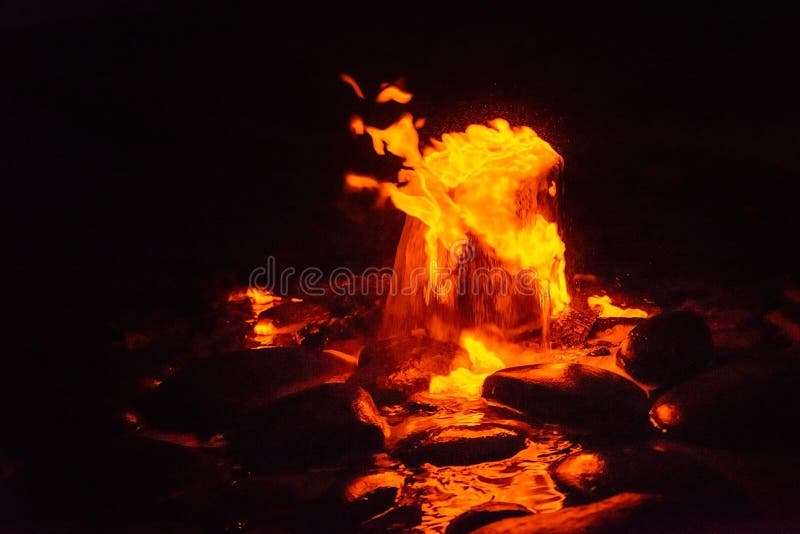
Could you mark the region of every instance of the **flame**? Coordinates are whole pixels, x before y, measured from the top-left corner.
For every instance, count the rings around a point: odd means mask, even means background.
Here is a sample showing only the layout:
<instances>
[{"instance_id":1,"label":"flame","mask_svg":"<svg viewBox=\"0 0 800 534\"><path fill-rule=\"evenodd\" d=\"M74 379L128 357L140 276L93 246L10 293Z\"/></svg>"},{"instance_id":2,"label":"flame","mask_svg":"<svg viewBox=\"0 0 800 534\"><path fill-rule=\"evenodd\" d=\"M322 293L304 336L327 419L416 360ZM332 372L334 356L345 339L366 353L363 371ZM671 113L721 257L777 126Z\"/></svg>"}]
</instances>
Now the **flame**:
<instances>
[{"instance_id":1,"label":"flame","mask_svg":"<svg viewBox=\"0 0 800 534\"><path fill-rule=\"evenodd\" d=\"M536 281L542 322L542 338L547 336L547 320L564 312L570 303L565 274L565 245L559 234L557 223L546 218L546 197L556 197L557 189L553 176L563 167L563 158L528 126L512 126L508 121L498 118L483 124L472 124L463 132L446 133L438 140L432 139L428 145L421 145L418 131L426 122L404 112L394 124L383 129L363 124L360 118L351 120L351 132L369 134L375 153L384 155L388 152L402 159L403 165L395 183L381 182L372 177L353 174L346 175L345 184L347 190L377 190L382 197L388 197L397 208L425 224L424 259L427 263L424 298L427 305L433 300L452 304L454 297L439 292L440 268L454 265L436 265L443 257L442 251L450 251L450 262L462 264L465 257L453 252L459 244L478 243L512 276L524 274ZM506 366L501 358L481 341L481 333L460 332L459 343L469 354L470 366L456 369L447 375L432 377L429 393L479 398L484 379L490 374ZM376 99L378 103L393 101L407 103L413 96L394 85L385 84Z\"/></svg>"},{"instance_id":2,"label":"flame","mask_svg":"<svg viewBox=\"0 0 800 534\"><path fill-rule=\"evenodd\" d=\"M351 132L355 135L361 135L365 133L363 119L357 115L352 115L350 122L350 126Z\"/></svg>"},{"instance_id":3,"label":"flame","mask_svg":"<svg viewBox=\"0 0 800 534\"><path fill-rule=\"evenodd\" d=\"M405 91L394 85L388 85L382 89L376 98L376 102L381 103L385 103L390 101L394 101L403 104L409 103L413 96L412 94Z\"/></svg>"},{"instance_id":4,"label":"flame","mask_svg":"<svg viewBox=\"0 0 800 534\"><path fill-rule=\"evenodd\" d=\"M607 295L603 296L598 295L594 295L587 298L588 305L593 309L599 311L599 316L605 318L609 317L628 318L646 318L650 315L646 311L635 308L622 308L612 304L611 298Z\"/></svg>"},{"instance_id":5,"label":"flame","mask_svg":"<svg viewBox=\"0 0 800 534\"><path fill-rule=\"evenodd\" d=\"M352 77L344 73L340 73L339 77L342 81L350 85L356 95L362 99L366 99L361 89L356 81Z\"/></svg>"},{"instance_id":6,"label":"flame","mask_svg":"<svg viewBox=\"0 0 800 534\"><path fill-rule=\"evenodd\" d=\"M434 263L439 245L448 249L474 235L495 252L512 274L527 270L532 270L537 279L549 292L550 315L557 316L565 310L570 301L565 278L565 245L558 232L557 224L548 220L540 213L531 213L532 220L525 221L520 217L517 201L518 191L528 189L555 194L555 184L547 178L554 168L560 168L563 163L562 157L530 128L524 126L512 128L504 119L496 119L485 125L471 125L462 133L449 133L420 152L418 135L413 117L404 113L398 121L384 130L367 125L364 130L371 137L375 152L382 155L387 151L402 158L405 168L399 172L397 184L360 180L359 187L379 189L388 194L397 208L419 219L428 226L425 249L429 263L429 291L437 267ZM346 182L351 188L357 181L349 174Z\"/></svg>"},{"instance_id":7,"label":"flame","mask_svg":"<svg viewBox=\"0 0 800 534\"><path fill-rule=\"evenodd\" d=\"M446 376L434 376L430 382L429 393L437 395L457 396L471 398L479 398L484 380L492 373L506 367L501 358L487 347L478 337L476 333L463 333L459 343L467 351L472 369L461 367L456 369Z\"/></svg>"}]
</instances>

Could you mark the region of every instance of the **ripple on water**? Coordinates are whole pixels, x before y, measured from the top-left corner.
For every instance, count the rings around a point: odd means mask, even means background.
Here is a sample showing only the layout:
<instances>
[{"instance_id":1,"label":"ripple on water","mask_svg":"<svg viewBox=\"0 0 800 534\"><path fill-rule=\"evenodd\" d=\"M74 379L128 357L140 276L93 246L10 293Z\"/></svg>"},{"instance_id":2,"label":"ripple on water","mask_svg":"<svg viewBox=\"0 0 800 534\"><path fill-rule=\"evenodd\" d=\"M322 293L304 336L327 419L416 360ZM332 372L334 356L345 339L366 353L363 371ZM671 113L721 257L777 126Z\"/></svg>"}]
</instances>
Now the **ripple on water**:
<instances>
[{"instance_id":1,"label":"ripple on water","mask_svg":"<svg viewBox=\"0 0 800 534\"><path fill-rule=\"evenodd\" d=\"M491 501L516 503L536 512L552 512L562 508L565 496L556 487L548 472L548 465L579 448L555 426L534 427L521 423L514 424L527 432L527 447L509 459L464 466L434 466L427 463L412 470L394 461L383 459L381 468L398 472L407 478L399 500L400 505L419 504L423 513L422 521L415 530L423 532L442 532L454 518L475 506ZM439 399L431 397L417 403L408 412L399 407L391 408L394 422L391 441L395 442L411 433L432 428L455 425L471 425L490 422L509 422L483 400ZM420 404L428 407L423 410L419 409Z\"/></svg>"}]
</instances>

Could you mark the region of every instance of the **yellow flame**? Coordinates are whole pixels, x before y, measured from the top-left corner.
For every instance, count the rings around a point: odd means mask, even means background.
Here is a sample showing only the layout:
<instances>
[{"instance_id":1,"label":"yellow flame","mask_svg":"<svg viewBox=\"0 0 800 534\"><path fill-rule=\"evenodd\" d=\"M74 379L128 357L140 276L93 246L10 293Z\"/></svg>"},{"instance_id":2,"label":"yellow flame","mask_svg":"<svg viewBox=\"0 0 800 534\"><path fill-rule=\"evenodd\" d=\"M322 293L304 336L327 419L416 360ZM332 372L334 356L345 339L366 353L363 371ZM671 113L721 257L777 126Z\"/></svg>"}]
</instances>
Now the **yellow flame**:
<instances>
[{"instance_id":1,"label":"yellow flame","mask_svg":"<svg viewBox=\"0 0 800 534\"><path fill-rule=\"evenodd\" d=\"M588 305L599 312L599 316L605 318L609 317L632 318L647 318L649 314L643 310L635 308L622 308L617 306L612 303L612 299L607 295L602 296L598 295L592 295L587 298Z\"/></svg>"},{"instance_id":2,"label":"yellow flame","mask_svg":"<svg viewBox=\"0 0 800 534\"><path fill-rule=\"evenodd\" d=\"M412 94L405 91L394 85L388 85L377 95L376 102L381 103L385 103L390 101L394 101L403 104L409 103L413 96Z\"/></svg>"},{"instance_id":3,"label":"yellow flame","mask_svg":"<svg viewBox=\"0 0 800 534\"><path fill-rule=\"evenodd\" d=\"M430 394L476 398L481 397L481 391L484 380L492 373L505 367L505 365L498 355L486 347L484 343L474 334L463 333L459 344L466 349L470 362L470 369L463 367L454 370L446 376L434 376L430 383L429 390Z\"/></svg>"},{"instance_id":4,"label":"yellow flame","mask_svg":"<svg viewBox=\"0 0 800 534\"><path fill-rule=\"evenodd\" d=\"M464 133L447 133L420 152L418 134L411 114L404 114L386 130L366 125L365 131L371 137L375 152L382 155L387 151L402 158L405 168L398 175L399 184L381 183L379 187L386 191L397 208L419 219L427 225L426 250L428 261L432 262L437 256L437 248L442 246L447 249L473 235L493 250L511 274L524 270L533 271L538 281L549 289L550 314L556 316L565 310L570 301L565 278L565 245L558 232L557 224L548 220L536 210L536 194L540 192L555 194L555 185L549 178L553 170L562 166L562 157L529 127L512 127L504 119L496 119L485 125L470 125ZM518 195L521 190L530 190L532 207L527 219L519 215ZM429 281L434 279L432 265L429 274Z\"/></svg>"}]
</instances>

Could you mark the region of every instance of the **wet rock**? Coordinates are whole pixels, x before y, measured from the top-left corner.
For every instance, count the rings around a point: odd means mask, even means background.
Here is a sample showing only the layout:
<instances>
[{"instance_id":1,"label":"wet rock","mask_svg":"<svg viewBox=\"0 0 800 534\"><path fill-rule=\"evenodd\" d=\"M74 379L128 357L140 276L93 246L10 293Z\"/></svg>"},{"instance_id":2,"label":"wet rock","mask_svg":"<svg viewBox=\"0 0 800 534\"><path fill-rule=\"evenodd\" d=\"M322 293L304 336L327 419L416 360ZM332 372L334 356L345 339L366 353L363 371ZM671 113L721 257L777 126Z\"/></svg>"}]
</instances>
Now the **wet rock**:
<instances>
[{"instance_id":1,"label":"wet rock","mask_svg":"<svg viewBox=\"0 0 800 534\"><path fill-rule=\"evenodd\" d=\"M617 354L617 364L638 381L661 387L672 385L701 371L710 364L713 354L713 345L710 331L704 320L693 313L686 311L674 311L660 314L644 320L633 329L623 341Z\"/></svg>"},{"instance_id":2,"label":"wet rock","mask_svg":"<svg viewBox=\"0 0 800 534\"><path fill-rule=\"evenodd\" d=\"M771 448L794 447L796 443L791 429L786 422L794 421L800 408L800 398L797 394L797 385L800 381L800 362L780 359L760 358L753 361L744 361L715 368L675 387L657 399L650 412L651 420L666 436L682 438L697 442L722 446L728 448L753 448L767 445Z\"/></svg>"},{"instance_id":3,"label":"wet rock","mask_svg":"<svg viewBox=\"0 0 800 534\"><path fill-rule=\"evenodd\" d=\"M405 478L395 472L387 471L359 476L347 482L343 491L344 508L348 516L361 520L368 519L391 508L394 504L405 482Z\"/></svg>"},{"instance_id":4,"label":"wet rock","mask_svg":"<svg viewBox=\"0 0 800 534\"><path fill-rule=\"evenodd\" d=\"M469 365L468 355L464 349L453 343L444 342L421 336L404 336L381 340L366 346L360 353L358 367L351 379L369 391L379 404L399 404L415 393L428 390L431 377L435 375L446 375L456 368Z\"/></svg>"},{"instance_id":5,"label":"wet rock","mask_svg":"<svg viewBox=\"0 0 800 534\"><path fill-rule=\"evenodd\" d=\"M145 521L166 518L174 521L206 523L217 494L228 485L228 478L213 456L200 449L133 437L103 439L85 443L58 443L33 455L24 465L20 465L0 489L0 523L9 518L59 521L76 517L82 521ZM84 531L95 530L86 525Z\"/></svg>"},{"instance_id":6,"label":"wet rock","mask_svg":"<svg viewBox=\"0 0 800 534\"><path fill-rule=\"evenodd\" d=\"M602 346L589 351L586 356L594 357L607 356L611 354L611 351L606 347Z\"/></svg>"},{"instance_id":7,"label":"wet rock","mask_svg":"<svg viewBox=\"0 0 800 534\"><path fill-rule=\"evenodd\" d=\"M603 431L609 437L620 434L626 435L646 429L649 404L646 394L634 383L621 376L606 370L587 365L564 363L549 363L508 368L497 372L487 378L483 387L483 396L522 411L528 415L547 423L557 423L582 429Z\"/></svg>"},{"instance_id":8,"label":"wet rock","mask_svg":"<svg viewBox=\"0 0 800 534\"><path fill-rule=\"evenodd\" d=\"M525 447L526 436L522 431L506 426L486 423L472 426L456 426L436 428L410 435L399 442L392 453L410 467L428 463L439 466L448 465L468 465L509 458Z\"/></svg>"},{"instance_id":9,"label":"wet rock","mask_svg":"<svg viewBox=\"0 0 800 534\"><path fill-rule=\"evenodd\" d=\"M403 505L393 508L387 512L361 524L355 531L357 532L381 534L390 533L395 533L400 534L414 531L413 527L417 526L421 523L423 516L422 506L419 503Z\"/></svg>"},{"instance_id":10,"label":"wet rock","mask_svg":"<svg viewBox=\"0 0 800 534\"><path fill-rule=\"evenodd\" d=\"M319 303L299 302L288 301L268 309L260 313L258 317L259 321L264 320L269 320L278 328L282 328L291 325L306 325L310 323L317 323L326 321L331 315L330 311Z\"/></svg>"},{"instance_id":11,"label":"wet rock","mask_svg":"<svg viewBox=\"0 0 800 534\"><path fill-rule=\"evenodd\" d=\"M664 521L667 513L667 506L659 496L647 494L623 493L592 504L566 508L556 512L524 516L505 519L487 525L474 531L474 534L507 534L545 532L549 534L562 534L612 532L652 532L654 529L659 532L667 532L668 521Z\"/></svg>"},{"instance_id":12,"label":"wet rock","mask_svg":"<svg viewBox=\"0 0 800 534\"><path fill-rule=\"evenodd\" d=\"M508 518L525 516L535 513L520 504L497 502L489 502L484 504L476 506L455 518L448 526L445 531L445 534L468 534L485 525Z\"/></svg>"},{"instance_id":13,"label":"wet rock","mask_svg":"<svg viewBox=\"0 0 800 534\"><path fill-rule=\"evenodd\" d=\"M231 453L247 467L255 471L278 471L309 467L335 466L363 462L372 452L382 449L385 436L385 425L368 393L357 386L341 383L330 383L317 386L282 398L251 414L241 428L229 433Z\"/></svg>"},{"instance_id":14,"label":"wet rock","mask_svg":"<svg viewBox=\"0 0 800 534\"><path fill-rule=\"evenodd\" d=\"M748 503L741 491L714 471L702 465L689 456L673 452L665 452L643 447L631 448L617 448L600 451L587 450L574 453L553 464L550 468L551 475L560 489L578 500L597 500L623 492L649 493L664 495L672 500L684 502L687 507L696 507L699 514L722 512L739 514L747 509Z\"/></svg>"},{"instance_id":15,"label":"wet rock","mask_svg":"<svg viewBox=\"0 0 800 534\"><path fill-rule=\"evenodd\" d=\"M248 414L281 396L326 382L346 379L353 369L352 365L341 359L322 353L296 348L276 347L222 354L192 362L164 381L142 402L140 407L146 423L171 432L194 432L206 435L211 435L235 426Z\"/></svg>"}]
</instances>

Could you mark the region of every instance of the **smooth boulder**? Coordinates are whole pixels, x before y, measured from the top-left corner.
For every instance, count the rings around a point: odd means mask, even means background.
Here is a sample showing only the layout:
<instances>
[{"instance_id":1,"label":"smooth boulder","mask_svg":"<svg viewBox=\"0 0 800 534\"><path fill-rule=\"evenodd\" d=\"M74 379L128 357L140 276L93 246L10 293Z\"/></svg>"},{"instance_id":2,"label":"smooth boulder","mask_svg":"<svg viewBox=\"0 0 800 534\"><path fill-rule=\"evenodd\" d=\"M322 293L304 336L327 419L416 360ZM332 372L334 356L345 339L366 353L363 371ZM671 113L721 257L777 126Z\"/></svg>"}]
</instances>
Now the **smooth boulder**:
<instances>
[{"instance_id":1,"label":"smooth boulder","mask_svg":"<svg viewBox=\"0 0 800 534\"><path fill-rule=\"evenodd\" d=\"M638 381L659 387L670 386L696 374L709 366L713 357L713 346L711 333L705 321L696 314L686 311L674 311L657 315L644 320L631 330L623 341L617 353L617 364Z\"/></svg>"},{"instance_id":2,"label":"smooth boulder","mask_svg":"<svg viewBox=\"0 0 800 534\"><path fill-rule=\"evenodd\" d=\"M797 394L797 385L800 381L800 361L760 357L715 368L673 388L656 400L650 412L651 422L667 436L729 448L793 448L796 444L792 426L800 408L800 398Z\"/></svg>"},{"instance_id":3,"label":"smooth boulder","mask_svg":"<svg viewBox=\"0 0 800 534\"><path fill-rule=\"evenodd\" d=\"M474 534L500 534L537 533L560 534L614 532L667 532L671 530L657 530L653 527L666 528L668 523L663 520L667 517L666 505L661 497L649 494L623 493L595 503L567 508L554 512L509 518L488 524L474 531Z\"/></svg>"},{"instance_id":4,"label":"smooth boulder","mask_svg":"<svg viewBox=\"0 0 800 534\"><path fill-rule=\"evenodd\" d=\"M659 494L683 503L687 509L692 508L698 515L723 513L728 514L740 514L748 508L748 501L740 490L719 474L690 457L679 453L662 451L643 446L628 448L614 448L602 450L586 450L573 453L550 466L550 473L559 488L577 501L591 501L609 497L622 492L630 492Z\"/></svg>"},{"instance_id":5,"label":"smooth boulder","mask_svg":"<svg viewBox=\"0 0 800 534\"><path fill-rule=\"evenodd\" d=\"M589 365L566 363L547 363L507 368L491 375L484 381L483 396L521 411L534 418L547 423L557 423L584 430L601 430L607 438L638 433L646 429L649 402L644 391L631 381L613 372Z\"/></svg>"},{"instance_id":6,"label":"smooth boulder","mask_svg":"<svg viewBox=\"0 0 800 534\"><path fill-rule=\"evenodd\" d=\"M445 534L468 534L485 525L508 518L519 517L530 515L535 513L520 504L491 501L474 507L458 516L449 524L445 530Z\"/></svg>"},{"instance_id":7,"label":"smooth boulder","mask_svg":"<svg viewBox=\"0 0 800 534\"><path fill-rule=\"evenodd\" d=\"M249 416L244 425L226 435L230 442L229 449L232 455L253 471L262 472L290 470L312 467L329 467L364 463L372 453L383 449L387 427L366 390L350 384L340 383L330 383L321 385L281 398Z\"/></svg>"},{"instance_id":8,"label":"smooth boulder","mask_svg":"<svg viewBox=\"0 0 800 534\"><path fill-rule=\"evenodd\" d=\"M236 426L244 417L279 397L322 383L345 380L354 370L352 364L324 353L297 348L273 347L221 354L191 362L166 379L141 402L140 407L146 423L171 432L193 432L210 436Z\"/></svg>"},{"instance_id":9,"label":"smooth boulder","mask_svg":"<svg viewBox=\"0 0 800 534\"><path fill-rule=\"evenodd\" d=\"M427 463L439 466L448 465L469 465L508 458L514 455L526 446L526 434L520 430L503 425L485 423L471 426L466 425L435 428L413 434L399 441L392 453L409 466L416 466Z\"/></svg>"},{"instance_id":10,"label":"smooth boulder","mask_svg":"<svg viewBox=\"0 0 800 534\"><path fill-rule=\"evenodd\" d=\"M428 390L431 378L435 375L446 375L456 368L469 366L469 360L466 351L456 344L437 340L427 337L410 335L379 340L364 347L359 356L358 367L353 375L352 380L369 391L379 404L399 404L415 393Z\"/></svg>"}]
</instances>

